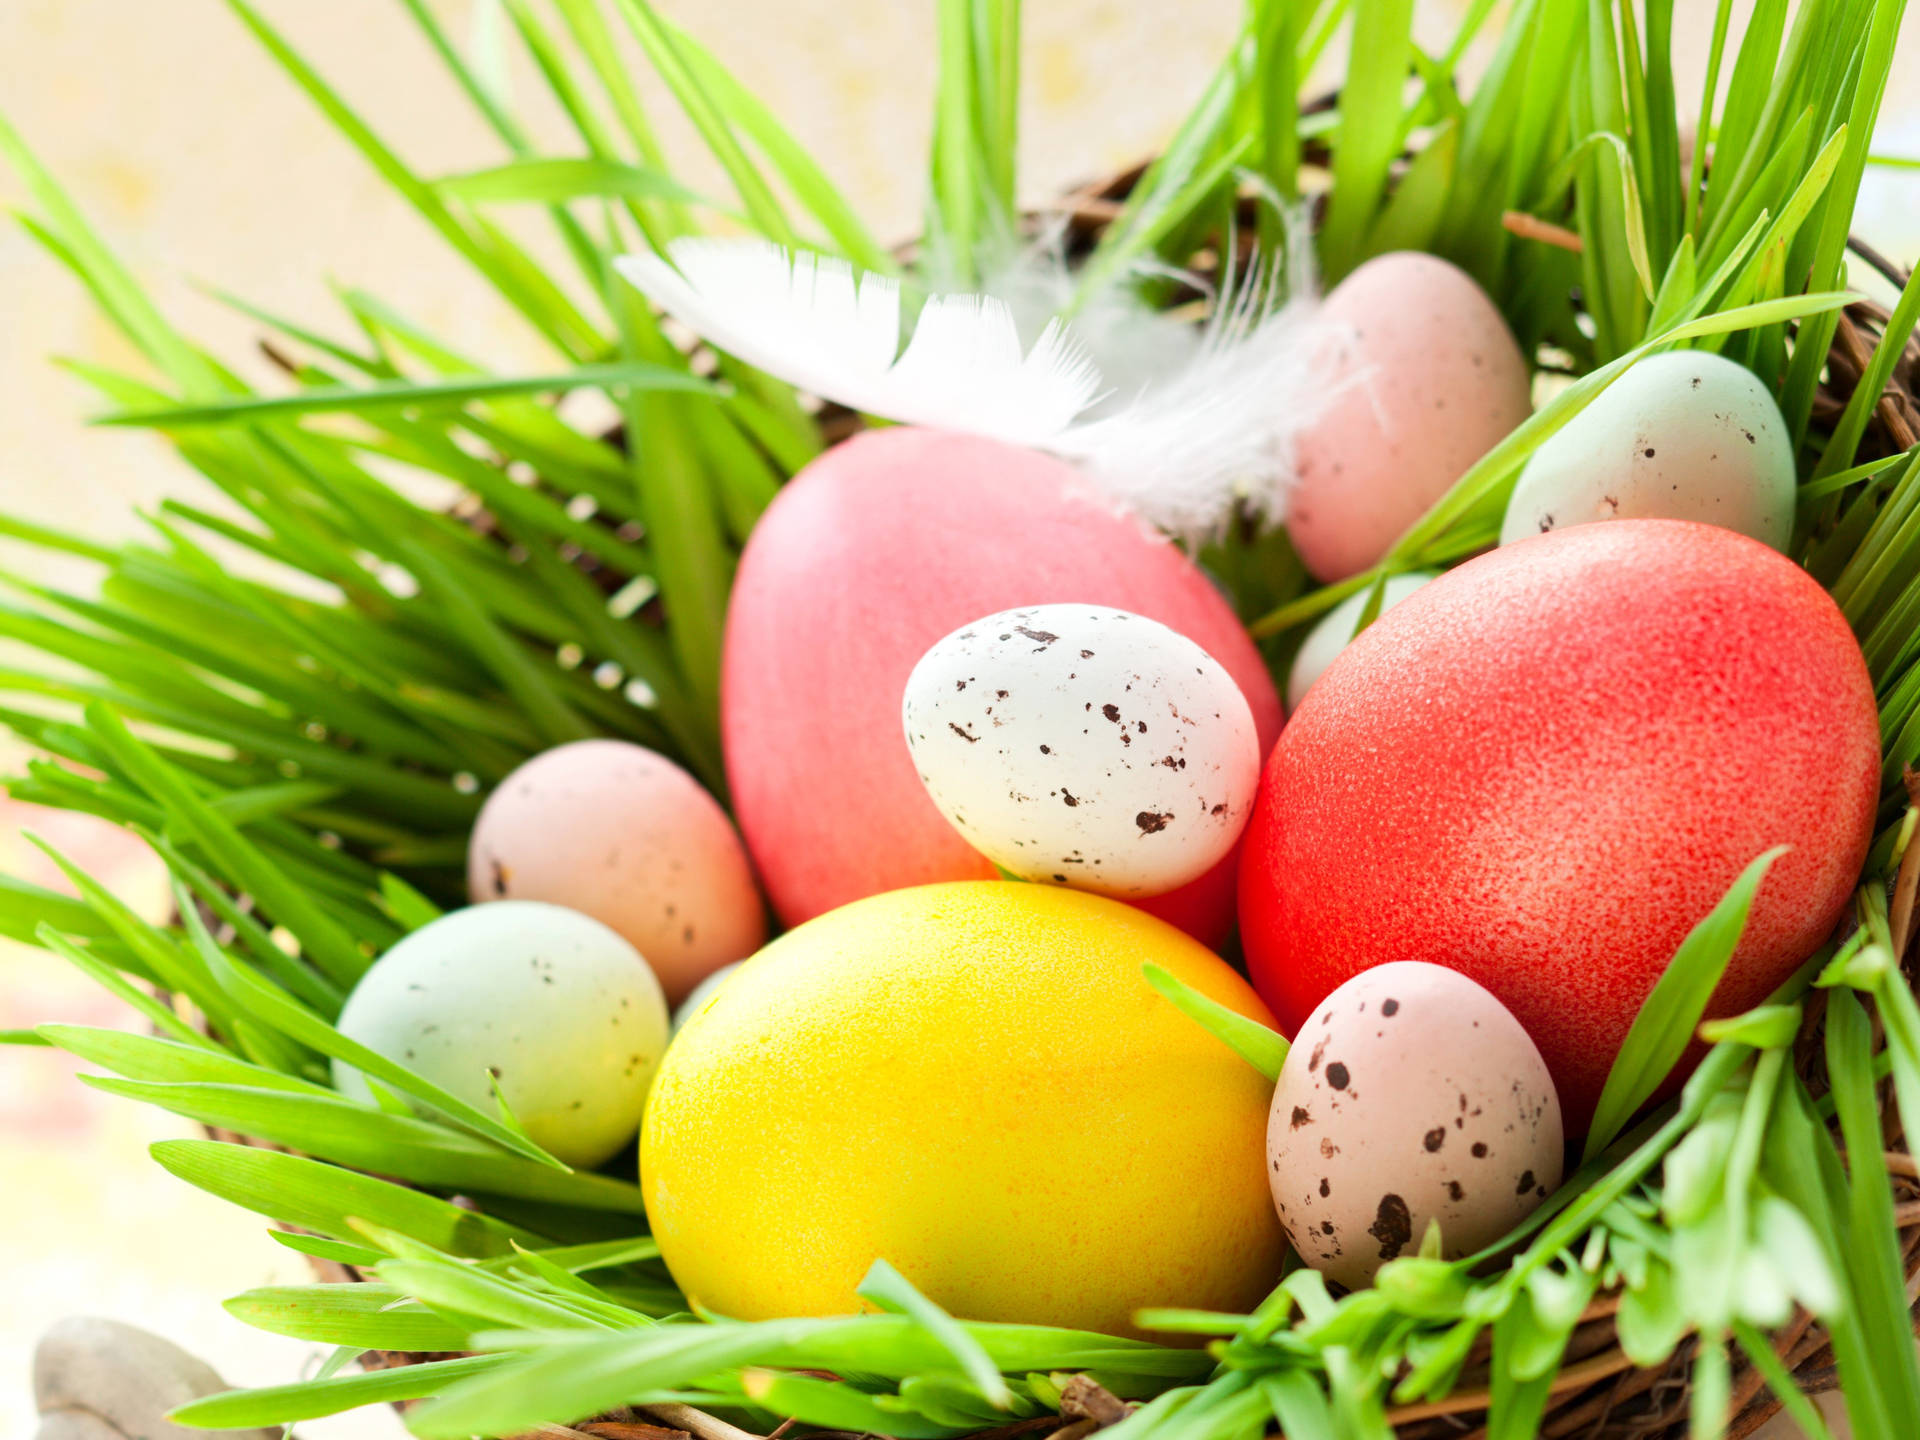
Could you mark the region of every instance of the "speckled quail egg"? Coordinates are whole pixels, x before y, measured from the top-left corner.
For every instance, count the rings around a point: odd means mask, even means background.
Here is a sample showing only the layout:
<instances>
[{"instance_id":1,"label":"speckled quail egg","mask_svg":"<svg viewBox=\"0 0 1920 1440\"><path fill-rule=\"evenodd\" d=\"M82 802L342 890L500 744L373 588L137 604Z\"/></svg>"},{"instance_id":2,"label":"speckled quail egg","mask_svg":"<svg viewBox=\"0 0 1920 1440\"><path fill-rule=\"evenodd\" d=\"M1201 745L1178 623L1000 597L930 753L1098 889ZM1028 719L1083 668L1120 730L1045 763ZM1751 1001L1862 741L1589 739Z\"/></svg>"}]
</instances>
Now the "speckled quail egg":
<instances>
[{"instance_id":1,"label":"speckled quail egg","mask_svg":"<svg viewBox=\"0 0 1920 1440\"><path fill-rule=\"evenodd\" d=\"M704 976L755 951L765 939L765 915L744 846L721 806L689 773L661 755L631 742L593 738L549 749L516 768L490 795L471 834L468 859L469 895L475 903L507 899L545 901L581 911L611 927L641 952L673 1002L690 992Z\"/></svg>"},{"instance_id":2,"label":"speckled quail egg","mask_svg":"<svg viewBox=\"0 0 1920 1440\"><path fill-rule=\"evenodd\" d=\"M607 926L579 912L540 902L506 901L451 912L403 938L375 962L350 995L337 1024L342 1033L483 1110L495 1110L489 1073L512 1112L535 1141L567 1164L591 1168L629 1142L638 1129L652 1076L668 1039L668 1014L659 982L636 950ZM333 1067L336 1089L369 1100L373 1093L360 1070L337 1060Z\"/></svg>"},{"instance_id":3,"label":"speckled quail egg","mask_svg":"<svg viewBox=\"0 0 1920 1440\"><path fill-rule=\"evenodd\" d=\"M1289 673L1286 702L1289 713L1298 707L1313 684L1353 640L1372 593L1369 587L1343 601L1322 618L1308 635L1296 655ZM1437 571L1417 571L1391 576L1386 580L1378 614L1382 614L1436 577Z\"/></svg>"},{"instance_id":4,"label":"speckled quail egg","mask_svg":"<svg viewBox=\"0 0 1920 1440\"><path fill-rule=\"evenodd\" d=\"M1622 518L1682 519L1723 526L1784 551L1792 537L1796 499L1796 467L1786 426L1772 395L1751 370L1710 352L1677 351L1644 359L1622 375L1533 454L1515 487L1502 528L1502 545L1567 525Z\"/></svg>"},{"instance_id":5,"label":"speckled quail egg","mask_svg":"<svg viewBox=\"0 0 1920 1440\"><path fill-rule=\"evenodd\" d=\"M1418 962L1394 962L1363 972L1331 992L1297 1032L1274 1093L1268 1131L1269 1183L1282 1221L1303 1260L1351 1289L1367 1285L1384 1262L1417 1252L1430 1222L1438 1222L1445 1257L1468 1255L1504 1235L1559 1185L1564 1160L1560 1104L1543 1059L1513 1015L1485 989L1452 969Z\"/></svg>"},{"instance_id":6,"label":"speckled quail egg","mask_svg":"<svg viewBox=\"0 0 1920 1440\"><path fill-rule=\"evenodd\" d=\"M1227 671L1191 640L1150 619L1097 605L1057 604L1000 612L962 627L935 644L914 667L904 691L903 722L915 766L937 808L978 850L1013 875L1127 899L1162 894L1201 876L1232 849L1257 789L1260 755L1251 709Z\"/></svg>"}]
</instances>

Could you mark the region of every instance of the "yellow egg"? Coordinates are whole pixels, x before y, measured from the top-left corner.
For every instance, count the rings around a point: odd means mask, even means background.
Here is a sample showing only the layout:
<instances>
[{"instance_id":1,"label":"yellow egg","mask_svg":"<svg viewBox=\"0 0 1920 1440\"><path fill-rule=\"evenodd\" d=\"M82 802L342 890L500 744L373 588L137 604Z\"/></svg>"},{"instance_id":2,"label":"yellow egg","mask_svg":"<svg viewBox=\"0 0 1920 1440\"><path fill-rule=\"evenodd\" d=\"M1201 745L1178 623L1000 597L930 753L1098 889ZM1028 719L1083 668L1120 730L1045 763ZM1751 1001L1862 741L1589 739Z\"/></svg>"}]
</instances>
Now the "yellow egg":
<instances>
[{"instance_id":1,"label":"yellow egg","mask_svg":"<svg viewBox=\"0 0 1920 1440\"><path fill-rule=\"evenodd\" d=\"M1265 1127L1272 1086L1150 988L1141 971L1151 961L1230 1008L1271 1025L1270 1013L1228 965L1176 929L1120 902L1048 886L963 881L884 893L828 913L783 936L745 964L674 1042L660 1068L642 1132L641 1168L648 1213L672 1275L697 1306L738 1319L845 1313L861 1308L854 1290L875 1258L886 1258L934 1300L966 1319L1049 1324L1132 1335L1135 1310L1169 1304L1240 1312L1261 1300L1278 1276L1283 1240L1265 1183Z\"/></svg>"}]
</instances>

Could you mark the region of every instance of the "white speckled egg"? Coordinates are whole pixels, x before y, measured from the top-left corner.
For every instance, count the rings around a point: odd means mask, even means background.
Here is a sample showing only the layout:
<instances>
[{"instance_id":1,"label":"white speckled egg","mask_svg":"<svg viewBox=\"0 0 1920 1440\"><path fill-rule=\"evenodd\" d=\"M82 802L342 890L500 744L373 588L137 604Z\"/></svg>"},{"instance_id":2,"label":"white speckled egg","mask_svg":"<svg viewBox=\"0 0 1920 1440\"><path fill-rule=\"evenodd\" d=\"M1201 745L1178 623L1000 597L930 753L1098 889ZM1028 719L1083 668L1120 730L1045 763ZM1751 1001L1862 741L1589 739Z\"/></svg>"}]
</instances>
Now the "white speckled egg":
<instances>
[{"instance_id":1,"label":"white speckled egg","mask_svg":"<svg viewBox=\"0 0 1920 1440\"><path fill-rule=\"evenodd\" d=\"M1307 569L1322 581L1336 581L1369 568L1466 470L1531 414L1530 373L1525 359L1493 302L1465 272L1435 256L1395 251L1367 261L1327 294L1318 321L1325 337L1322 367L1332 398L1297 443L1297 478L1288 498L1286 527Z\"/></svg>"},{"instance_id":2,"label":"white speckled egg","mask_svg":"<svg viewBox=\"0 0 1920 1440\"><path fill-rule=\"evenodd\" d=\"M1540 1053L1510 1012L1480 985L1450 969L1420 962L1392 962L1364 972L1334 990L1310 1015L1294 1038L1274 1095L1268 1129L1269 1181L1280 1217L1296 1249L1309 1264L1351 1289L1365 1286L1387 1260L1417 1253L1430 1221L1438 1221L1446 1257L1470 1254L1504 1235L1557 1187L1563 1170L1563 1132L1559 1101Z\"/></svg>"},{"instance_id":3,"label":"white speckled egg","mask_svg":"<svg viewBox=\"0 0 1920 1440\"><path fill-rule=\"evenodd\" d=\"M508 901L451 912L403 938L371 967L349 996L337 1026L342 1033L490 1113L495 1107L487 1075L491 1070L510 1109L534 1140L567 1164L591 1168L631 1141L638 1128L652 1076L668 1040L668 1012L658 981L634 948L605 925L579 912L540 902ZM347 1095L372 1099L366 1079L357 1068L335 1061L334 1085Z\"/></svg>"},{"instance_id":4,"label":"white speckled egg","mask_svg":"<svg viewBox=\"0 0 1920 1440\"><path fill-rule=\"evenodd\" d=\"M1204 874L1232 848L1251 808L1261 759L1250 706L1228 673L1193 641L1152 620L1094 605L1057 604L1000 612L962 627L929 648L908 678L902 707L907 741L921 779L941 812L982 853L1015 876L1130 899L1164 894Z\"/></svg>"},{"instance_id":5,"label":"white speckled egg","mask_svg":"<svg viewBox=\"0 0 1920 1440\"><path fill-rule=\"evenodd\" d=\"M1372 593L1370 587L1341 602L1323 617L1309 634L1296 655L1289 673L1286 702L1289 713L1297 709L1309 689L1352 641ZM1386 580L1379 610L1381 615L1436 577L1438 572L1418 571L1391 576Z\"/></svg>"},{"instance_id":6,"label":"white speckled egg","mask_svg":"<svg viewBox=\"0 0 1920 1440\"><path fill-rule=\"evenodd\" d=\"M742 962L735 962L715 971L703 979L679 1006L673 1012L670 1029L672 1034L676 1034L705 1007L708 1001L716 995L727 980L739 969Z\"/></svg>"},{"instance_id":7,"label":"white speckled egg","mask_svg":"<svg viewBox=\"0 0 1920 1440\"><path fill-rule=\"evenodd\" d=\"M471 835L468 860L469 897L476 903L506 899L540 900L582 911L613 928L641 952L672 1002L689 993L705 974L756 951L765 939L765 915L746 852L728 816L688 772L649 749L619 740L595 739L566 744L542 753L517 768L490 794Z\"/></svg>"},{"instance_id":8,"label":"white speckled egg","mask_svg":"<svg viewBox=\"0 0 1920 1440\"><path fill-rule=\"evenodd\" d=\"M1533 454L1516 485L1502 526L1502 545L1565 526L1619 518L1681 519L1723 526L1784 551L1793 535L1797 482L1791 441L1773 396L1749 369L1710 352L1680 351L1649 357L1629 369Z\"/></svg>"}]
</instances>

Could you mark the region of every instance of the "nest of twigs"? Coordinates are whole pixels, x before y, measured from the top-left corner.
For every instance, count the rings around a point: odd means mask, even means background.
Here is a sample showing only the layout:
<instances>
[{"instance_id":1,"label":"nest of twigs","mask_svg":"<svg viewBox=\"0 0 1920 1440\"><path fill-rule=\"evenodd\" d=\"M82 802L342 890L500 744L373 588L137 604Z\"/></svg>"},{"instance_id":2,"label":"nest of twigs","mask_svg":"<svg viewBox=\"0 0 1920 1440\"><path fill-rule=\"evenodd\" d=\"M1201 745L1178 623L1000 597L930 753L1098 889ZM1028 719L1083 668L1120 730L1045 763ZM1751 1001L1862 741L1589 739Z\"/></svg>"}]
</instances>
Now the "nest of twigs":
<instances>
[{"instance_id":1,"label":"nest of twigs","mask_svg":"<svg viewBox=\"0 0 1920 1440\"><path fill-rule=\"evenodd\" d=\"M1638 1369L1622 1350L1615 1322L1622 1292L1602 1292L1589 1304L1564 1353L1538 1433L1547 1440L1648 1440L1685 1434L1695 1342L1687 1340L1662 1367ZM1402 1440L1452 1440L1485 1435L1491 1339L1482 1335L1451 1394L1439 1401L1398 1407L1387 1413ZM1890 317L1883 306L1866 299L1847 307L1840 319L1812 414L1816 426L1832 426L1846 409ZM629 1410L574 1426L545 1426L541 1436L637 1440L760 1440L716 1417L675 1404L652 1411ZM1920 1165L1909 1150L1887 1079L1877 1089L1910 1307L1920 1295ZM1899 454L1920 443L1920 339L1909 344L1876 404L1857 453L1861 462ZM1068 258L1085 253L1118 215L1145 166L1067 193L1055 210L1029 218L1035 233L1063 224ZM1066 1397L1062 1413L982 1432L980 1439L1075 1440L1117 1422L1132 1410L1083 1376ZM1777 1356L1805 1393L1829 1391L1839 1384L1830 1336L1810 1314L1802 1310L1772 1338ZM1742 1362L1734 1369L1727 1437L1744 1440L1782 1408L1758 1368ZM1233 243L1202 252L1192 269L1203 287L1253 260L1259 201L1248 199ZM1794 1052L1796 1066L1814 1096L1826 1091L1823 1055L1825 996L1816 990L1806 1002L1804 1026ZM1920 843L1908 849L1890 904L1895 953L1908 956L1920 879ZM1528 241L1577 246L1572 233L1514 214L1508 227ZM1854 239L1850 251L1898 290L1909 277L1866 242ZM862 428L860 416L828 405L819 416L825 437L835 444ZM309 1257L322 1282L353 1282L365 1278L353 1267L332 1259ZM400 1352L369 1352L361 1361L364 1368L388 1367L448 1357ZM468 504L460 517L483 531L492 529L484 509ZM237 1143L263 1143L232 1132L212 1131L214 1138ZM1909 789L1920 804L1920 777L1909 774ZM1326 157L1309 146L1303 159L1324 164ZM1332 106L1331 96L1307 110Z\"/></svg>"}]
</instances>

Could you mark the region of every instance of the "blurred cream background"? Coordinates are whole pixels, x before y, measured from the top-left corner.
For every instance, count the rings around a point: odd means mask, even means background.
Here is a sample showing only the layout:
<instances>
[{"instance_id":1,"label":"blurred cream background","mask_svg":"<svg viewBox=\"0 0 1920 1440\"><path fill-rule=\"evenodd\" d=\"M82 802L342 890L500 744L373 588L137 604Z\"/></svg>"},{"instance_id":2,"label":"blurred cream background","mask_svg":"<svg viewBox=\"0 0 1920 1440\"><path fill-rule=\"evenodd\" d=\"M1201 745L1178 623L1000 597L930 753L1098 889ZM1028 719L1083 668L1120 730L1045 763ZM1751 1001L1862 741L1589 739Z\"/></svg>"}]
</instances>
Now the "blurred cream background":
<instances>
[{"instance_id":1,"label":"blurred cream background","mask_svg":"<svg viewBox=\"0 0 1920 1440\"><path fill-rule=\"evenodd\" d=\"M291 86L219 0L6 0L0 7L0 104L177 322L258 378L257 330L196 288L211 283L323 330L343 324L329 281L375 290L458 346L502 367L547 362L537 346ZM235 1383L283 1382L318 1359L314 1348L259 1334L226 1317L218 1301L248 1286L305 1281L303 1261L267 1240L263 1222L176 1183L148 1161L144 1147L187 1126L86 1090L54 1051L0 1049L0 1400L0 1440L33 1433L24 1367L36 1336L62 1314L101 1312L155 1329L205 1355ZM660 0L780 113L886 238L915 230L934 69L933 0ZM137 511L166 494L205 492L159 441L135 432L84 428L94 396L46 361L50 354L138 369L138 363L67 275L12 226L0 231L0 506L103 537L133 532ZM1118 0L1028 0L1023 123L1024 192L1034 200L1144 156L1169 133L1227 47L1241 0L1183 0L1177 8ZM500 154L393 0L262 0L261 8L424 176L497 164ZM154 914L164 907L162 882L149 856L82 821L0 801L0 868L52 884L50 865L19 837L24 828L48 835ZM0 948L0 1029L44 1022L126 1023L114 1004L42 952ZM1860 226L1908 264L1920 253L1920 175L1885 170L1871 177ZM532 72L513 69L510 90L537 133L562 154L575 149ZM1920 155L1920 91L1894 83L1881 148ZM718 181L663 96L655 111L686 179L717 192ZM1679 71L1700 74L1711 5L1682 5ZM301 1427L310 1437L399 1434L385 1412ZM433 0L456 38L493 30L476 0ZM1437 45L1450 34L1461 0L1422 0L1422 33ZM26 202L17 178L0 170L0 205ZM1920 15L1914 16L1896 73L1920 51Z\"/></svg>"}]
</instances>

